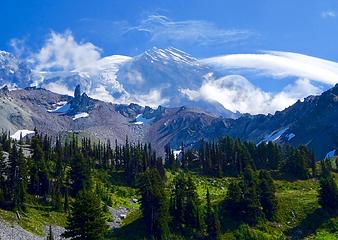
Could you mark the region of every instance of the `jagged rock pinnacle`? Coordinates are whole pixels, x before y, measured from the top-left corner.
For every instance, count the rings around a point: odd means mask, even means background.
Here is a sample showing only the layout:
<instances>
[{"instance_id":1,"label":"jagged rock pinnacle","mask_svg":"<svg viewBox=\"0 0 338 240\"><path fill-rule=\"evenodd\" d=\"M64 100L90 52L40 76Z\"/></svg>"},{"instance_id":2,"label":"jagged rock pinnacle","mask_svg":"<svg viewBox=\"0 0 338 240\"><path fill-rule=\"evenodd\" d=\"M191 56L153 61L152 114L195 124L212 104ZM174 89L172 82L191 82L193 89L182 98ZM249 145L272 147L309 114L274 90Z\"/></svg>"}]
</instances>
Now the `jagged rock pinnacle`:
<instances>
[{"instance_id":1,"label":"jagged rock pinnacle","mask_svg":"<svg viewBox=\"0 0 338 240\"><path fill-rule=\"evenodd\" d=\"M74 97L76 98L80 98L81 94L81 89L79 84L78 84L75 89L74 93Z\"/></svg>"}]
</instances>

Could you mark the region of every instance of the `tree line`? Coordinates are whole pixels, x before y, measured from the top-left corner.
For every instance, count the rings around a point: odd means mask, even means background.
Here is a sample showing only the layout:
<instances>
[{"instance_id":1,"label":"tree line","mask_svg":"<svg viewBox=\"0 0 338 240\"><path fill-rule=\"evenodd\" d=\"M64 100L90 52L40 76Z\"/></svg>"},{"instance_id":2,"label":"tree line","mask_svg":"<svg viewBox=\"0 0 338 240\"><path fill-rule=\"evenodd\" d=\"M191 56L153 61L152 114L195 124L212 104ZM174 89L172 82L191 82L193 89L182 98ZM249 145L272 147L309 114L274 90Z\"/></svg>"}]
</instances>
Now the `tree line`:
<instances>
[{"instance_id":1,"label":"tree line","mask_svg":"<svg viewBox=\"0 0 338 240\"><path fill-rule=\"evenodd\" d=\"M40 134L35 129L35 134L29 139L12 140L7 132L3 132L0 136L0 208L24 211L28 196L32 196L43 204L51 205L56 211L62 211L69 214L65 236L74 239L103 239L107 230L103 213L103 204L109 204L109 196L97 187L93 187L92 175L95 170L105 171L113 176L117 172L123 172L125 181L129 186L138 186L141 196L141 208L148 235L155 239L174 239L180 236L190 239L218 239L226 219L250 225L254 225L261 221L272 221L276 218L277 201L273 177L281 177L295 179L306 179L312 177L319 177L320 188L318 200L323 209L331 213L336 213L338 209L338 192L333 173L332 162L328 160L321 162L319 174L311 151L304 146L283 148L275 144L271 143L257 145L228 137L212 142L201 141L198 149L185 149L182 143L180 156L175 156L173 150L167 147L164 160L158 156L150 144L130 143L127 137L124 144L95 142L88 138L78 139L76 135L71 135L63 141L58 137L54 139ZM220 205L212 202L208 188L200 200L191 173L216 177L229 176L234 177ZM166 168L176 173L173 182L169 183L166 177Z\"/></svg>"},{"instance_id":2,"label":"tree line","mask_svg":"<svg viewBox=\"0 0 338 240\"><path fill-rule=\"evenodd\" d=\"M174 152L169 145L166 149L165 161L167 168L174 170L180 168L195 171L205 175L220 177L225 176L240 176L248 166L255 170L263 169L273 171L276 176L291 179L307 179L316 174L316 166L313 152L304 145L297 147L287 146L283 147L277 144L270 142L257 145L251 142L242 141L229 137L224 137L217 141L209 142L201 140L197 151L192 148L185 150L183 143L180 149L181 152L178 157L174 157Z\"/></svg>"}]
</instances>

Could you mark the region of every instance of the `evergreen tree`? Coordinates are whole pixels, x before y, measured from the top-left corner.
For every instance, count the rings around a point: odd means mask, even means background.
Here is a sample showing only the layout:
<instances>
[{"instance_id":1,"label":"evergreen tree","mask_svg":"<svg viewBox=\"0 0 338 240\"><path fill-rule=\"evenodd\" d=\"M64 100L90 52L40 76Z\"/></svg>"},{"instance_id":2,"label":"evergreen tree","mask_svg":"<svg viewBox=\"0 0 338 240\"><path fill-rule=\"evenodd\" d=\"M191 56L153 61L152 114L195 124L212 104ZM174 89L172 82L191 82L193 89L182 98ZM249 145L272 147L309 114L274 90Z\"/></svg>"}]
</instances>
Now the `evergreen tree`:
<instances>
[{"instance_id":1,"label":"evergreen tree","mask_svg":"<svg viewBox=\"0 0 338 240\"><path fill-rule=\"evenodd\" d=\"M184 193L186 201L184 209L184 222L186 226L186 235L191 236L199 236L201 233L201 228L202 228L200 211L199 206L200 208L200 202L198 198L196 187L191 177L189 176L186 181L185 193Z\"/></svg>"},{"instance_id":2,"label":"evergreen tree","mask_svg":"<svg viewBox=\"0 0 338 240\"><path fill-rule=\"evenodd\" d=\"M7 169L6 171L6 166L4 154L0 145L0 203L4 201L7 195L6 175Z\"/></svg>"},{"instance_id":3,"label":"evergreen tree","mask_svg":"<svg viewBox=\"0 0 338 240\"><path fill-rule=\"evenodd\" d=\"M26 198L27 180L27 174L28 176L26 159L25 159L22 147L19 148L18 157L18 163L16 175L15 195L14 196L14 206L17 208L24 208L24 203Z\"/></svg>"},{"instance_id":4,"label":"evergreen tree","mask_svg":"<svg viewBox=\"0 0 338 240\"><path fill-rule=\"evenodd\" d=\"M8 179L7 183L8 185L9 199L12 203L14 208L16 207L15 204L16 193L18 184L18 153L16 145L16 143L13 143L10 150L8 160L8 169L7 173Z\"/></svg>"},{"instance_id":5,"label":"evergreen tree","mask_svg":"<svg viewBox=\"0 0 338 240\"><path fill-rule=\"evenodd\" d=\"M174 182L174 187L173 192L171 198L170 210L172 218L172 228L173 228L175 232L179 232L182 233L184 228L184 218L185 198L185 191L184 193L185 187L185 177L182 173L175 177Z\"/></svg>"},{"instance_id":6,"label":"evergreen tree","mask_svg":"<svg viewBox=\"0 0 338 240\"><path fill-rule=\"evenodd\" d=\"M243 220L250 224L256 224L263 216L262 207L259 200L259 196L258 181L254 171L249 167L248 167L244 170L243 179Z\"/></svg>"},{"instance_id":7,"label":"evergreen tree","mask_svg":"<svg viewBox=\"0 0 338 240\"><path fill-rule=\"evenodd\" d=\"M54 236L53 233L52 228L53 227L49 226L49 232L47 238L47 240L54 240Z\"/></svg>"},{"instance_id":8,"label":"evergreen tree","mask_svg":"<svg viewBox=\"0 0 338 240\"><path fill-rule=\"evenodd\" d=\"M65 212L68 212L69 210L69 196L68 189L66 189L64 195L64 203L63 208Z\"/></svg>"},{"instance_id":9,"label":"evergreen tree","mask_svg":"<svg viewBox=\"0 0 338 240\"><path fill-rule=\"evenodd\" d=\"M89 161L89 159L84 156L81 152L77 152L71 162L71 172L72 190L71 194L74 196L80 191L89 187L91 183L91 169Z\"/></svg>"},{"instance_id":10,"label":"evergreen tree","mask_svg":"<svg viewBox=\"0 0 338 240\"><path fill-rule=\"evenodd\" d=\"M320 187L319 192L319 204L325 209L331 212L334 212L338 210L338 192L337 185L328 165L332 164L328 161L323 161L321 165Z\"/></svg>"},{"instance_id":11,"label":"evergreen tree","mask_svg":"<svg viewBox=\"0 0 338 240\"><path fill-rule=\"evenodd\" d=\"M44 197L46 199L47 195L49 192L49 180L48 171L45 159L44 152L42 148L41 140L36 130L35 129L35 134L32 139L32 145L31 143L32 153L32 162L30 172L30 192L35 195L39 195Z\"/></svg>"},{"instance_id":12,"label":"evergreen tree","mask_svg":"<svg viewBox=\"0 0 338 240\"><path fill-rule=\"evenodd\" d=\"M200 211L200 203L197 192L196 187L191 176L187 176L182 173L175 178L175 182L171 198L170 211L172 218L172 227L174 231L186 236L193 236L197 239L202 233L202 217Z\"/></svg>"},{"instance_id":13,"label":"evergreen tree","mask_svg":"<svg viewBox=\"0 0 338 240\"><path fill-rule=\"evenodd\" d=\"M282 167L282 172L285 177L293 179L308 179L310 175L308 170L310 158L309 157L308 151L305 146L301 146L297 149L289 148L287 153L288 157L287 157L286 161Z\"/></svg>"},{"instance_id":14,"label":"evergreen tree","mask_svg":"<svg viewBox=\"0 0 338 240\"><path fill-rule=\"evenodd\" d=\"M170 239L169 237L170 233L168 225L169 221L169 204L167 195L165 191L165 186L163 181L159 173L156 169L149 169L140 176L139 184L141 195L141 206L148 234L152 236L156 239L163 240Z\"/></svg>"},{"instance_id":15,"label":"evergreen tree","mask_svg":"<svg viewBox=\"0 0 338 240\"><path fill-rule=\"evenodd\" d=\"M264 216L260 202L258 184L258 180L254 171L250 167L246 167L244 170L242 180L239 182L234 182L230 184L227 195L226 200L224 203L224 207L227 213L232 217L240 221L243 221L249 224L254 225Z\"/></svg>"},{"instance_id":16,"label":"evergreen tree","mask_svg":"<svg viewBox=\"0 0 338 240\"><path fill-rule=\"evenodd\" d=\"M243 195L242 191L241 184L240 182L231 182L228 188L226 199L224 203L224 209L226 213L227 214L238 220L241 218L242 204L242 199Z\"/></svg>"},{"instance_id":17,"label":"evergreen tree","mask_svg":"<svg viewBox=\"0 0 338 240\"><path fill-rule=\"evenodd\" d=\"M262 206L265 216L268 220L272 220L274 218L276 209L277 209L277 200L275 194L275 189L273 181L269 172L265 170L262 170L259 175L259 179L260 199L260 203Z\"/></svg>"},{"instance_id":18,"label":"evergreen tree","mask_svg":"<svg viewBox=\"0 0 338 240\"><path fill-rule=\"evenodd\" d=\"M167 145L166 149L165 154L166 152L165 159L165 163L166 167L172 170L175 170L177 167L176 159L174 154L169 145L168 147Z\"/></svg>"},{"instance_id":19,"label":"evergreen tree","mask_svg":"<svg viewBox=\"0 0 338 240\"><path fill-rule=\"evenodd\" d=\"M76 240L100 240L104 239L104 237L108 230L108 226L106 222L100 200L96 195L89 191L80 191L76 197L71 209L71 213L67 219L67 224L65 233L61 235L66 238L70 238Z\"/></svg>"},{"instance_id":20,"label":"evergreen tree","mask_svg":"<svg viewBox=\"0 0 338 240\"><path fill-rule=\"evenodd\" d=\"M210 240L216 240L220 238L220 225L217 213L217 211L214 211L211 205L209 190L210 189L207 189L206 200L207 201L205 223L206 221L207 227L207 239Z\"/></svg>"}]
</instances>

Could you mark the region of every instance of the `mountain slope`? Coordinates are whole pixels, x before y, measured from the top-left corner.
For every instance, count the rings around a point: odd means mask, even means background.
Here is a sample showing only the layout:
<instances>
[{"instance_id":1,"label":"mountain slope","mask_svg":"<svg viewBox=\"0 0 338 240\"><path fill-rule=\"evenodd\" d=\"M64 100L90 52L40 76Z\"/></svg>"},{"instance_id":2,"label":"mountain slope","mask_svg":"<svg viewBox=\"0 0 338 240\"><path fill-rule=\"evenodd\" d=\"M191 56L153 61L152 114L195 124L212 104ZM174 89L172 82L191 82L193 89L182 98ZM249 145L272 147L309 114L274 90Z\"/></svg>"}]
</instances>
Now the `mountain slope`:
<instances>
[{"instance_id":1,"label":"mountain slope","mask_svg":"<svg viewBox=\"0 0 338 240\"><path fill-rule=\"evenodd\" d=\"M124 142L127 135L132 141L151 142L160 153L166 145L170 144L172 148L179 148L182 142L187 146L194 145L201 139L212 140L226 135L252 141L258 144L269 141L273 141L282 144L290 144L294 145L305 144L315 151L317 158L324 158L327 153L338 148L338 101L338 84L334 87L319 96L311 96L274 115L245 115L236 120L216 117L197 109L185 107L173 108L159 107L154 109L149 107L143 107L136 104L123 105L104 102L90 98L77 87L74 97L56 94L44 89L36 88L27 88L23 90L16 90L10 91L4 87L0 92L0 128L7 129L13 132L24 129L33 130L35 126L41 131L55 136L60 134L64 136L74 131L82 136L90 136L97 139Z\"/></svg>"},{"instance_id":2,"label":"mountain slope","mask_svg":"<svg viewBox=\"0 0 338 240\"><path fill-rule=\"evenodd\" d=\"M336 120L338 117L338 84L335 87L325 92L319 96L308 96L303 102L299 101L288 108L273 115L258 115L254 116L246 115L235 121L231 121L230 127L227 129L226 134L243 139L254 141L258 143L270 140L283 144L290 144L294 145L305 144L315 151L317 158L323 158L330 151L338 148L338 124Z\"/></svg>"},{"instance_id":3,"label":"mountain slope","mask_svg":"<svg viewBox=\"0 0 338 240\"><path fill-rule=\"evenodd\" d=\"M114 104L92 99L84 93L80 94L81 90L77 88L73 97L57 94L44 89L31 87L26 89L9 91L5 89L0 90L0 128L8 130L14 133L20 130L28 130L32 131L35 127L42 132L54 136L65 136L70 133L74 132L82 136L89 136L95 139L108 140L112 142L116 140L120 143L124 142L127 136L134 142L151 142L161 153L164 149L164 146L173 140L179 144L183 141L189 142L199 138L201 134L193 135L189 134L183 135L189 129L194 129L196 131L212 124L214 117L198 110L185 108L175 109L160 107L153 109L149 107L144 107L134 104L126 105ZM170 128L166 129L168 126L170 122Z\"/></svg>"}]
</instances>

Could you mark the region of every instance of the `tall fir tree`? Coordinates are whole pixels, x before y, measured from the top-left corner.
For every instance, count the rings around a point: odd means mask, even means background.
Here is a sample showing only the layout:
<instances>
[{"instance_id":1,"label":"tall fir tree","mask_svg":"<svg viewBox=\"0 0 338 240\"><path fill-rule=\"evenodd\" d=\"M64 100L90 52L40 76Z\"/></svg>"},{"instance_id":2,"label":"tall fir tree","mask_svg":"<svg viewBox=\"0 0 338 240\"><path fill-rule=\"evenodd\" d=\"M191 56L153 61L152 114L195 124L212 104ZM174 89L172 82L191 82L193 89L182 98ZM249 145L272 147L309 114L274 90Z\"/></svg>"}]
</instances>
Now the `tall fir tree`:
<instances>
[{"instance_id":1,"label":"tall fir tree","mask_svg":"<svg viewBox=\"0 0 338 240\"><path fill-rule=\"evenodd\" d=\"M210 198L209 189L207 189L206 198L207 205L206 206L206 213L205 220L207 227L207 234L206 239L211 240L218 240L220 237L220 224L217 212L212 207Z\"/></svg>"},{"instance_id":2,"label":"tall fir tree","mask_svg":"<svg viewBox=\"0 0 338 240\"><path fill-rule=\"evenodd\" d=\"M156 169L152 168L144 172L140 177L139 184L141 195L141 206L148 234L159 240L166 240L170 239L170 233L168 224L170 216L169 215L169 203L167 194L165 190L165 185L159 173Z\"/></svg>"},{"instance_id":3,"label":"tall fir tree","mask_svg":"<svg viewBox=\"0 0 338 240\"><path fill-rule=\"evenodd\" d=\"M96 195L89 191L80 191L76 197L71 209L71 213L67 219L66 231L61 235L66 238L70 238L74 240L103 240L108 230L108 226L105 219L100 199Z\"/></svg>"},{"instance_id":4,"label":"tall fir tree","mask_svg":"<svg viewBox=\"0 0 338 240\"><path fill-rule=\"evenodd\" d=\"M243 218L247 223L252 224L256 224L263 216L262 207L259 200L259 196L258 181L257 177L255 173L250 167L246 167L243 174Z\"/></svg>"},{"instance_id":5,"label":"tall fir tree","mask_svg":"<svg viewBox=\"0 0 338 240\"><path fill-rule=\"evenodd\" d=\"M202 225L201 221L202 221L200 210L200 203L197 192L196 187L191 177L192 176L188 176L186 180L185 195L186 202L184 212L184 222L186 226L186 235L195 236L196 238L202 234Z\"/></svg>"},{"instance_id":6,"label":"tall fir tree","mask_svg":"<svg viewBox=\"0 0 338 240\"><path fill-rule=\"evenodd\" d=\"M5 201L7 194L7 188L6 175L7 169L6 171L6 166L5 157L2 149L0 145L0 203L2 203Z\"/></svg>"},{"instance_id":7,"label":"tall fir tree","mask_svg":"<svg viewBox=\"0 0 338 240\"><path fill-rule=\"evenodd\" d=\"M338 192L337 185L335 181L335 179L331 171L331 164L330 160L329 160L321 162L321 167L320 185L319 194L319 204L325 209L330 212L336 212L338 209Z\"/></svg>"},{"instance_id":8,"label":"tall fir tree","mask_svg":"<svg viewBox=\"0 0 338 240\"><path fill-rule=\"evenodd\" d=\"M26 199L27 189L27 184L28 186L27 180L28 174L27 167L27 163L23 152L23 148L20 146L18 154L18 163L16 175L17 180L15 181L17 182L15 186L14 206L17 208L24 209L24 204Z\"/></svg>"},{"instance_id":9,"label":"tall fir tree","mask_svg":"<svg viewBox=\"0 0 338 240\"><path fill-rule=\"evenodd\" d=\"M72 185L71 183L72 190L71 194L72 196L76 196L78 192L85 189L89 187L91 183L91 168L90 163L88 158L84 156L81 152L77 152L74 156L71 162L71 179Z\"/></svg>"},{"instance_id":10,"label":"tall fir tree","mask_svg":"<svg viewBox=\"0 0 338 240\"><path fill-rule=\"evenodd\" d=\"M54 236L51 225L49 227L49 231L47 236L47 240L54 240Z\"/></svg>"},{"instance_id":11,"label":"tall fir tree","mask_svg":"<svg viewBox=\"0 0 338 240\"><path fill-rule=\"evenodd\" d=\"M269 172L265 170L261 170L259 174L259 182L260 200L265 216L268 220L273 220L275 216L275 214L277 207L277 200L275 194L275 188L272 177L271 176Z\"/></svg>"}]
</instances>

